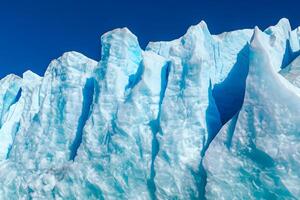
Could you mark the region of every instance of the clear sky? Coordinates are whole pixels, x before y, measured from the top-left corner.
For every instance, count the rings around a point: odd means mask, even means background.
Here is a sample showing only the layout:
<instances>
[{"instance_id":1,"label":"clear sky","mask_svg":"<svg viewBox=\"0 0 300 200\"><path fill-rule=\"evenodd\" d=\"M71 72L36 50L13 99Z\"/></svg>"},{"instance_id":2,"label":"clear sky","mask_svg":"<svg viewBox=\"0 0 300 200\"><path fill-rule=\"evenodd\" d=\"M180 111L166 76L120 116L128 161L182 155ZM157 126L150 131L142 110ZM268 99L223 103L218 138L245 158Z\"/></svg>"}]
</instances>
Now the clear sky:
<instances>
[{"instance_id":1,"label":"clear sky","mask_svg":"<svg viewBox=\"0 0 300 200\"><path fill-rule=\"evenodd\" d=\"M138 36L140 44L144 48L149 41L170 40L177 38L184 34L189 26L205 20L210 30L214 34L241 28L252 28L256 25L263 29L270 25L276 24L280 18L285 17L289 19L293 28L300 24L300 1L282 0L242 0L238 1L228 0L104 0L80 0L50 0L46 1L36 0L9 0L0 0L0 78L10 73L21 74L28 69L42 75L50 62L64 53L72 50L80 52L98 61L100 57L100 36L109 30L120 27L127 27Z\"/></svg>"}]
</instances>

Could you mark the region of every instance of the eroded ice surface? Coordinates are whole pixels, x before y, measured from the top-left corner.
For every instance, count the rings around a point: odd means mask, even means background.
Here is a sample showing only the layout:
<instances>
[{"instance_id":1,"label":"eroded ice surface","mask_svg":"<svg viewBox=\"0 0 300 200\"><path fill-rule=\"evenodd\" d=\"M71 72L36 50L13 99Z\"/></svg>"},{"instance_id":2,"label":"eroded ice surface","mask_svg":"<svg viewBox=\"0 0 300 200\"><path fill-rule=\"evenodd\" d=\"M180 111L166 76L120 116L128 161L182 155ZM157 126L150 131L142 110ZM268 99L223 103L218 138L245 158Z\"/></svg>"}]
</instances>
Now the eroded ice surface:
<instances>
[{"instance_id":1,"label":"eroded ice surface","mask_svg":"<svg viewBox=\"0 0 300 200\"><path fill-rule=\"evenodd\" d=\"M287 19L281 19L278 24L269 28L262 32L258 28L241 30L211 36L205 21L190 27L185 35L178 39L167 42L150 42L145 51L140 48L137 37L126 28L116 29L101 36L102 48L102 58L98 63L76 52L69 52L51 62L43 78L30 71L25 72L22 79L11 74L0 81L0 199L277 199L297 199L300 195L300 135L300 94L298 82L300 37L298 29L292 30Z\"/></svg>"},{"instance_id":2,"label":"eroded ice surface","mask_svg":"<svg viewBox=\"0 0 300 200\"><path fill-rule=\"evenodd\" d=\"M249 61L249 73L247 78L244 102L241 110L225 125L216 138L211 144L206 154L204 163L207 174L206 197L211 199L297 199L300 195L299 187L300 183L299 165L300 155L299 135L300 129L300 108L299 103L300 99L300 91L277 73L276 68L271 61L273 59L268 51L270 43L270 38L258 29L256 29L250 44Z\"/></svg>"},{"instance_id":3,"label":"eroded ice surface","mask_svg":"<svg viewBox=\"0 0 300 200\"><path fill-rule=\"evenodd\" d=\"M294 60L293 60L291 64L290 64L286 67L281 70L280 73L283 76L293 84L298 87L300 87L300 56L299 56Z\"/></svg>"}]
</instances>

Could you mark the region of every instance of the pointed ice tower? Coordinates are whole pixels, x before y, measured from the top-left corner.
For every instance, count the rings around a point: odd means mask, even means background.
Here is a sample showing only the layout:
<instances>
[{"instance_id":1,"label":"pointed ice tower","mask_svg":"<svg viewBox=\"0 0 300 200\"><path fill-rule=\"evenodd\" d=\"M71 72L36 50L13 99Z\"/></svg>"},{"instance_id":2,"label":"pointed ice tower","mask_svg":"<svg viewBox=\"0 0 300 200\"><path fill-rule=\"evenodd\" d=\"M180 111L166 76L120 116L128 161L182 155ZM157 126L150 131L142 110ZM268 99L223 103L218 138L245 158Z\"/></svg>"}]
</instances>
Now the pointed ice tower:
<instances>
[{"instance_id":1,"label":"pointed ice tower","mask_svg":"<svg viewBox=\"0 0 300 200\"><path fill-rule=\"evenodd\" d=\"M278 52L271 51L274 39L256 28L250 46L249 73L247 79L245 96L243 106L238 114L222 128L208 150L204 162L207 173L206 197L209 199L231 198L248 199L272 199L276 198L285 199L294 199L300 195L298 186L300 183L299 163L300 157L299 151L300 137L300 103L300 90L292 85L279 74L277 72L281 63L279 59L275 62L273 58L276 57Z\"/></svg>"},{"instance_id":2,"label":"pointed ice tower","mask_svg":"<svg viewBox=\"0 0 300 200\"><path fill-rule=\"evenodd\" d=\"M153 181L153 152L156 152L155 147L155 137L160 110L160 106L166 85L168 74L168 62L162 57L152 52L145 52L141 50L136 37L128 29L124 28L111 31L102 36L102 59L96 72L97 79L99 84L92 112L84 129L83 139L71 171L68 175L73 181L75 185L84 185L79 189L75 188L80 194L76 197L84 198L87 196L92 196L96 198L115 199L150 199L154 195L152 187ZM75 174L81 173L83 176L74 179ZM71 191L67 197L73 198L72 194L74 192L71 187Z\"/></svg>"}]
</instances>

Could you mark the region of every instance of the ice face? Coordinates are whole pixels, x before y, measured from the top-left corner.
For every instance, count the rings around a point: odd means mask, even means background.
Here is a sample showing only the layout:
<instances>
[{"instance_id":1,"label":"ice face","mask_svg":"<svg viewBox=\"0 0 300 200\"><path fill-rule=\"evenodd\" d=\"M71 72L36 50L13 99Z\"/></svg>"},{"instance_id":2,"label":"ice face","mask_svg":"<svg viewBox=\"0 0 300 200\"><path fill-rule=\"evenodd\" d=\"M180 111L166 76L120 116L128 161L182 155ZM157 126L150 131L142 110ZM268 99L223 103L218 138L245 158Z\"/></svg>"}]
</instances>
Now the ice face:
<instances>
[{"instance_id":1,"label":"ice face","mask_svg":"<svg viewBox=\"0 0 300 200\"><path fill-rule=\"evenodd\" d=\"M14 103L18 101L18 93L20 92L21 78L18 77L14 75L9 75L4 78L0 80L0 127L4 124L5 118L5 116L9 109Z\"/></svg>"},{"instance_id":2,"label":"ice face","mask_svg":"<svg viewBox=\"0 0 300 200\"><path fill-rule=\"evenodd\" d=\"M159 199L178 198L203 198L204 194L204 173L202 165L202 159L209 144L221 127L222 123L215 99L213 96L214 91L213 87L225 78L235 63L236 58L251 37L251 30L244 30L236 32L227 33L219 36L212 36L209 32L205 23L203 21L198 25L191 27L183 37L175 41L169 42L150 43L147 49L170 59L170 71L168 80L168 84L162 106L160 121L161 130L158 135L159 151L155 163L155 175L156 194ZM235 88L230 88L234 93L239 91ZM217 90L226 92L225 88L220 88ZM233 39L239 34L239 39Z\"/></svg>"},{"instance_id":3,"label":"ice face","mask_svg":"<svg viewBox=\"0 0 300 200\"><path fill-rule=\"evenodd\" d=\"M14 135L15 129L17 128L18 124L15 122L17 117L15 116L11 116L13 115L11 111L15 109L15 103L20 100L18 99L21 91L20 89L21 85L21 78L18 77L14 75L8 75L0 81L0 161L5 160L10 150L12 143Z\"/></svg>"},{"instance_id":4,"label":"ice face","mask_svg":"<svg viewBox=\"0 0 300 200\"><path fill-rule=\"evenodd\" d=\"M300 91L277 73L273 65L272 58L268 53L270 43L267 35L258 29L256 29L250 45L249 73L247 78L245 98L242 108L228 124L220 131L208 150L204 161L207 172L207 181L206 194L208 199L274 199L278 198L283 199L296 199L300 195L298 187L300 183L300 175L298 170L299 164L299 124L300 118L298 113L300 109L299 104Z\"/></svg>"},{"instance_id":5,"label":"ice face","mask_svg":"<svg viewBox=\"0 0 300 200\"><path fill-rule=\"evenodd\" d=\"M298 135L300 127L299 102L300 93L297 87L300 40L298 29L291 30L288 20L282 18L277 25L270 27L263 32L258 29L239 30L218 35L211 35L204 21L189 28L185 35L173 41L165 42L150 42L145 51L140 48L137 37L126 28L116 29L101 36L102 48L102 58L98 63L76 52L69 52L51 62L44 76L39 76L30 71L25 72L22 78L10 75L0 81L0 198L5 199L266 199L296 199L300 194L299 153L300 143Z\"/></svg>"},{"instance_id":6,"label":"ice face","mask_svg":"<svg viewBox=\"0 0 300 200\"><path fill-rule=\"evenodd\" d=\"M2 166L10 165L0 171L6 177L0 180L3 183L10 179L12 181L5 184L1 184L1 194L3 198L7 198L16 197L16 199L28 197L37 198L40 192L35 193L35 189L38 185L37 181L42 181L42 178L36 179L48 170L66 165L70 158L75 137L80 126L80 117L83 104L83 90L97 63L78 53L71 52L65 54L60 58L51 62L43 78L29 71L24 73L21 86L22 91L20 99L11 108L9 112L10 118L3 126L1 130L1 137L11 137L6 143L6 145L11 145ZM14 188L25 191L15 196ZM1 140L2 143L7 140Z\"/></svg>"}]
</instances>

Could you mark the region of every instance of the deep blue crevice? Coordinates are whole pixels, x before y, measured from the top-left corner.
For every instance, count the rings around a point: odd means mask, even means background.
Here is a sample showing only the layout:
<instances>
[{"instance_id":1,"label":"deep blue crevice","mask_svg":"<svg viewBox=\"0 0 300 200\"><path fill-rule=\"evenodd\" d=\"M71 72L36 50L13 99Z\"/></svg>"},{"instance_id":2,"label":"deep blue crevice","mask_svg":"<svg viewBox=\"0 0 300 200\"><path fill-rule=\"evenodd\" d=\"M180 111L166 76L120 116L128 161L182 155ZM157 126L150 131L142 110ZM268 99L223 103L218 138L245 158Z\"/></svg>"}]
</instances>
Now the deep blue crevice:
<instances>
[{"instance_id":1,"label":"deep blue crevice","mask_svg":"<svg viewBox=\"0 0 300 200\"><path fill-rule=\"evenodd\" d=\"M206 113L206 119L208 135L208 138L204 138L206 141L201 152L201 157L203 158L209 146L212 141L216 136L224 124L230 120L234 116L239 112L242 106L244 99L246 87L246 79L248 75L249 69L249 44L246 44L241 51L237 54L237 60L228 75L224 81L215 85L212 90L211 81L208 91L209 104ZM205 189L207 181L207 177L206 172L201 160L199 167L199 171L201 179L198 184L198 190L200 195L200 199L205 199Z\"/></svg>"},{"instance_id":2,"label":"deep blue crevice","mask_svg":"<svg viewBox=\"0 0 300 200\"><path fill-rule=\"evenodd\" d=\"M207 150L210 143L213 139L220 129L222 125L220 119L219 112L214 99L212 95L212 85L210 80L209 84L208 93L209 104L208 107L206 111L206 121L207 125L208 139L207 137L206 139L204 135L204 141L203 146L201 152L201 161L197 172L193 171L192 172L193 175L197 186L198 192L197 198L196 199L206 200L205 194L205 190L207 182L207 174L205 169L203 165L203 158L205 155L206 150Z\"/></svg>"},{"instance_id":3,"label":"deep blue crevice","mask_svg":"<svg viewBox=\"0 0 300 200\"><path fill-rule=\"evenodd\" d=\"M14 98L10 103L7 99L8 99L7 94L8 96L7 92L4 97L4 107L0 116L0 128L1 128L3 124L2 125L1 116L3 117L4 114L8 111L9 111L10 107L17 103L18 102L20 98L22 93L22 89L20 88L18 91L17 95L15 96L15 100ZM5 106L7 102L7 104L9 105Z\"/></svg>"},{"instance_id":4,"label":"deep blue crevice","mask_svg":"<svg viewBox=\"0 0 300 200\"><path fill-rule=\"evenodd\" d=\"M95 79L94 84L94 101L95 103L99 103L100 91L99 81L98 83Z\"/></svg>"},{"instance_id":5,"label":"deep blue crevice","mask_svg":"<svg viewBox=\"0 0 300 200\"><path fill-rule=\"evenodd\" d=\"M140 62L139 66L135 74L130 75L128 81L127 85L125 87L125 103L130 102L132 99L132 94L131 89L133 89L139 82L142 78L142 75L144 71L144 66L142 62Z\"/></svg>"},{"instance_id":6,"label":"deep blue crevice","mask_svg":"<svg viewBox=\"0 0 300 200\"><path fill-rule=\"evenodd\" d=\"M282 63L281 65L281 69L282 69L288 66L294 59L300 55L300 51L299 50L295 52L293 52L291 45L289 40L286 40L286 44L285 51L283 57Z\"/></svg>"},{"instance_id":7,"label":"deep blue crevice","mask_svg":"<svg viewBox=\"0 0 300 200\"><path fill-rule=\"evenodd\" d=\"M241 109L244 99L245 92L246 86L246 79L248 75L249 69L249 46L247 43L237 56L237 60L228 75L224 81L214 86L212 93L214 99L220 114L221 121L223 125L228 121ZM212 139L217 133L211 133Z\"/></svg>"},{"instance_id":8,"label":"deep blue crevice","mask_svg":"<svg viewBox=\"0 0 300 200\"><path fill-rule=\"evenodd\" d=\"M83 103L82 108L81 115L78 122L77 130L75 138L70 148L71 154L70 152L70 157L69 159L74 161L75 158L77 154L77 151L82 141L82 139L83 129L90 115L92 105L93 101L95 86L95 80L94 78L91 78L87 79L85 86L83 89Z\"/></svg>"},{"instance_id":9,"label":"deep blue crevice","mask_svg":"<svg viewBox=\"0 0 300 200\"><path fill-rule=\"evenodd\" d=\"M208 138L204 138L205 143L202 145L204 145L202 149L201 156L203 157L210 143L219 131L221 129L222 125L220 118L219 111L214 98L213 97L213 93L211 81L210 80L208 91L208 95L209 103L208 107L206 111L206 122L207 128Z\"/></svg>"},{"instance_id":10,"label":"deep blue crevice","mask_svg":"<svg viewBox=\"0 0 300 200\"><path fill-rule=\"evenodd\" d=\"M159 151L159 143L156 136L158 132L161 132L161 128L160 126L159 119L155 119L157 120L152 120L149 124L150 127L153 135L152 144L152 150L150 176L149 180L147 180L147 184L150 194L150 196L152 200L157 199L155 194L156 188L156 186L154 180L156 174L155 173L154 163L157 155Z\"/></svg>"},{"instance_id":11,"label":"deep blue crevice","mask_svg":"<svg viewBox=\"0 0 300 200\"><path fill-rule=\"evenodd\" d=\"M130 89L132 89L135 85L139 84L138 83L141 79L142 73L143 75L144 67L142 61L139 65L138 69L137 69L136 73L129 76L128 83L125 87L125 90Z\"/></svg>"},{"instance_id":12,"label":"deep blue crevice","mask_svg":"<svg viewBox=\"0 0 300 200\"><path fill-rule=\"evenodd\" d=\"M205 190L207 182L207 173L203 165L203 161L202 159L199 167L199 172L198 177L202 177L197 179L198 180L197 182L199 195L199 199L204 200L206 200L205 194Z\"/></svg>"},{"instance_id":13,"label":"deep blue crevice","mask_svg":"<svg viewBox=\"0 0 300 200\"><path fill-rule=\"evenodd\" d=\"M191 190L190 191L190 198L188 199L195 199L206 200L205 193L205 189L207 182L207 173L204 167L203 163L203 159L201 159L198 169L199 170L190 169L190 171L194 179L195 183L197 187L197 191Z\"/></svg>"},{"instance_id":14,"label":"deep blue crevice","mask_svg":"<svg viewBox=\"0 0 300 200\"><path fill-rule=\"evenodd\" d=\"M21 97L22 92L22 88L20 88L13 103L14 104L18 102Z\"/></svg>"},{"instance_id":15,"label":"deep blue crevice","mask_svg":"<svg viewBox=\"0 0 300 200\"><path fill-rule=\"evenodd\" d=\"M162 134L162 130L160 124L160 122L161 108L168 82L168 80L170 69L170 63L168 63L162 68L161 73L161 87L159 105L159 110L157 118L154 120L150 121L149 125L151 129L153 135L152 144L152 150L150 178L147 182L148 187L150 194L152 200L157 199L155 194L156 190L156 186L154 181L155 175L155 170L154 166L155 160L159 151L159 143L157 137L158 133Z\"/></svg>"},{"instance_id":16,"label":"deep blue crevice","mask_svg":"<svg viewBox=\"0 0 300 200\"><path fill-rule=\"evenodd\" d=\"M170 63L168 63L162 68L161 75L161 89L160 93L159 110L159 115L161 111L161 107L164 97L165 97L165 93L168 83L169 74L170 70Z\"/></svg>"},{"instance_id":17,"label":"deep blue crevice","mask_svg":"<svg viewBox=\"0 0 300 200\"><path fill-rule=\"evenodd\" d=\"M188 66L186 64L182 64L182 72L180 82L180 91L183 92L186 87L186 77L188 73Z\"/></svg>"},{"instance_id":18,"label":"deep blue crevice","mask_svg":"<svg viewBox=\"0 0 300 200\"><path fill-rule=\"evenodd\" d=\"M10 106L8 107L10 107L16 103L18 102L21 97L22 92L22 88L21 87L18 91L18 92L15 97L10 104ZM7 99L5 96L4 99ZM9 111L9 108L8 109Z\"/></svg>"}]
</instances>

